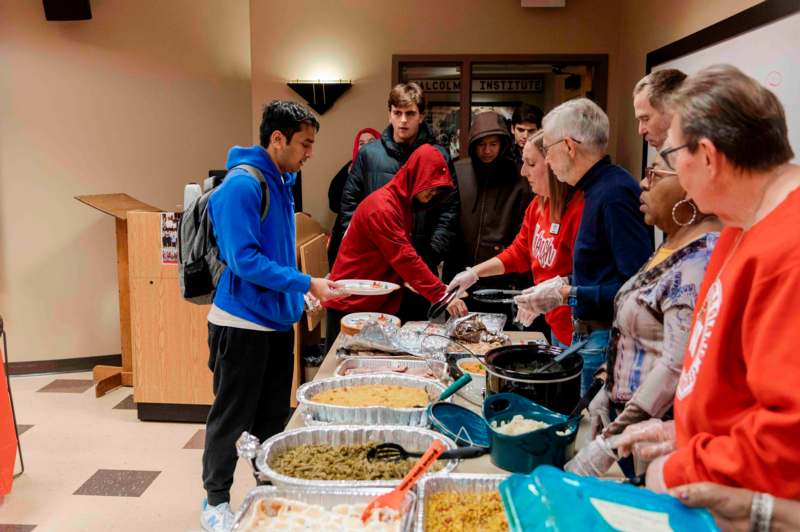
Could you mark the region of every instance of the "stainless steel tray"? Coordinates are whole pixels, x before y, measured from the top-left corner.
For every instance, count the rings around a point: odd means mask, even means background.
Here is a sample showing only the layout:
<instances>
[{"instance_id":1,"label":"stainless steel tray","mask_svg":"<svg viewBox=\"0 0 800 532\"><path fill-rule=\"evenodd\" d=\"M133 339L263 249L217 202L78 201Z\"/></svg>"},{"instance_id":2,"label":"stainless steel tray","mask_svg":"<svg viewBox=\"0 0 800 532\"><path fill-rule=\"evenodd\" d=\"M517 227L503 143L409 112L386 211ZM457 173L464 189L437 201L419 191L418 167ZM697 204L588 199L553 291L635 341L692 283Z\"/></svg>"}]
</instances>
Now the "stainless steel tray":
<instances>
[{"instance_id":1,"label":"stainless steel tray","mask_svg":"<svg viewBox=\"0 0 800 532\"><path fill-rule=\"evenodd\" d=\"M365 503L377 496L389 492L392 488L352 488L346 489L302 488L295 487L291 488L272 486L260 486L249 492L236 515L235 523L232 531L237 532L244 532L244 521L253 504L260 499L278 497L319 505L329 509L337 504L352 504ZM401 512L402 516L400 526L401 532L411 532L414 524L417 497L413 490L407 493Z\"/></svg>"},{"instance_id":2,"label":"stainless steel tray","mask_svg":"<svg viewBox=\"0 0 800 532\"><path fill-rule=\"evenodd\" d=\"M277 434L263 443L256 456L256 467L262 475L278 486L318 487L325 488L362 487L381 487L397 485L401 479L389 480L309 480L286 476L269 467L270 459L293 447L305 444L326 444L330 445L361 444L373 441L380 442L398 443L410 452L425 452L435 438L441 440L447 449L456 449L456 444L450 438L429 429L399 426L357 426L339 425L330 427L306 427ZM458 464L458 460L447 460L439 474L451 473Z\"/></svg>"},{"instance_id":3,"label":"stainless steel tray","mask_svg":"<svg viewBox=\"0 0 800 532\"><path fill-rule=\"evenodd\" d=\"M346 376L345 372L352 369L363 368L387 367L397 368L401 367L414 368L429 368L437 380L444 381L450 380L447 374L447 366L445 362L431 359L400 359L396 357L352 357L346 359L339 364L335 372L336 376ZM410 376L417 377L414 375L409 375L387 371L385 374L391 375Z\"/></svg>"},{"instance_id":4,"label":"stainless steel tray","mask_svg":"<svg viewBox=\"0 0 800 532\"><path fill-rule=\"evenodd\" d=\"M329 423L359 425L373 425L377 424L390 425L422 426L426 425L424 417L427 404L419 408L394 408L378 406L362 407L337 406L315 402L311 399L317 394L330 389L369 384L396 385L425 389L430 401L435 401L446 388L440 383L431 379L389 374L376 374L372 375L359 375L328 378L304 384L298 388L296 397L304 410L308 424L321 423Z\"/></svg>"},{"instance_id":5,"label":"stainless steel tray","mask_svg":"<svg viewBox=\"0 0 800 532\"><path fill-rule=\"evenodd\" d=\"M460 492L478 492L497 491L501 481L509 476L502 474L453 474L445 475L439 473L423 478L417 485L418 501L417 505L416 532L424 532L426 515L425 510L425 498L432 493L447 491Z\"/></svg>"}]
</instances>

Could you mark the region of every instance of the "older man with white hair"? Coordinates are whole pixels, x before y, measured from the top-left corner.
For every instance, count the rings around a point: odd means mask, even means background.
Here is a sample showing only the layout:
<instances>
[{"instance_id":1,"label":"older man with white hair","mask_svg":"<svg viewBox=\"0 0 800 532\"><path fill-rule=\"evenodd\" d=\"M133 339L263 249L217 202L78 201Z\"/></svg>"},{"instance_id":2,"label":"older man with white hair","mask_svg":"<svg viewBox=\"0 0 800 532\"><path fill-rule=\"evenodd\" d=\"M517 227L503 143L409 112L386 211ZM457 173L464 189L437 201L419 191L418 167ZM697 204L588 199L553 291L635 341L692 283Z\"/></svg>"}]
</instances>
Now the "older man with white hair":
<instances>
[{"instance_id":1,"label":"older man with white hair","mask_svg":"<svg viewBox=\"0 0 800 532\"><path fill-rule=\"evenodd\" d=\"M613 164L606 153L609 133L609 119L598 105L584 97L562 103L545 116L543 124L546 160L558 179L574 186L584 194L584 209L573 252L573 271L571 279L557 277L537 285L515 299L526 317L547 312L561 305L571 305L574 323L573 345L577 342L584 343L580 351L584 361L582 376L582 394L587 390L597 369L604 363L613 315L613 300L620 286L638 271L653 251L652 239L640 211L640 187L634 178L622 167Z\"/></svg>"}]
</instances>

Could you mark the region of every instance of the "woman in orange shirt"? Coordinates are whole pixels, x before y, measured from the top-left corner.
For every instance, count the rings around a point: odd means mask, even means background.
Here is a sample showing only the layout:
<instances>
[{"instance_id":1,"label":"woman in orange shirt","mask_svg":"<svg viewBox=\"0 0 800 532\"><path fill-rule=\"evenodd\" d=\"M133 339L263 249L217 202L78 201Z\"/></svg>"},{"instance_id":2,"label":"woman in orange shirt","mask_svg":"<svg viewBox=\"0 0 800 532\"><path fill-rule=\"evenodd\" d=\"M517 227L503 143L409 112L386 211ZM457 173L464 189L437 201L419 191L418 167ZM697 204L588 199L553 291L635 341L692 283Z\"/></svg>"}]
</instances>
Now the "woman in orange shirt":
<instances>
[{"instance_id":1,"label":"woman in orange shirt","mask_svg":"<svg viewBox=\"0 0 800 532\"><path fill-rule=\"evenodd\" d=\"M674 117L661 158L678 173L681 184L702 211L715 213L725 225L712 255L699 294L674 405L675 450L654 460L647 469L647 486L660 491L685 484L707 481L795 499L800 497L800 452L796 449L800 430L800 358L797 354L800 332L795 316L800 302L800 166L789 163L795 155L789 143L784 110L776 95L731 65L717 65L704 69L687 79L674 98Z\"/></svg>"}]
</instances>

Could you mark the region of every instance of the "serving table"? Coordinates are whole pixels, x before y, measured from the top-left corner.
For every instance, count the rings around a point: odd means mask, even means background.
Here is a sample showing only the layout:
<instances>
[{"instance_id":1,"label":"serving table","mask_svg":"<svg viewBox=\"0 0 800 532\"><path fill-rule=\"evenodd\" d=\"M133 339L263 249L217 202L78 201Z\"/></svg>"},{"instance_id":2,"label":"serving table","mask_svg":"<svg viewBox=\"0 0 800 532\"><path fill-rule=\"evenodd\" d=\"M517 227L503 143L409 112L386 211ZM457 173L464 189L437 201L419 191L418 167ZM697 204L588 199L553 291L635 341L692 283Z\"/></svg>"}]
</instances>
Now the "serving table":
<instances>
[{"instance_id":1,"label":"serving table","mask_svg":"<svg viewBox=\"0 0 800 532\"><path fill-rule=\"evenodd\" d=\"M461 473L471 473L486 474L493 473L508 474L508 472L493 465L490 460L490 456L487 454L478 458L461 461L455 471ZM333 377L337 366L342 361L335 355L341 339L341 334L326 356L317 373L314 380L318 380ZM504 331L514 344L543 340L544 336L538 332ZM286 431L304 426L302 407L298 407L290 419L286 427ZM454 400L463 406L470 407L468 403L458 401L458 392Z\"/></svg>"}]
</instances>

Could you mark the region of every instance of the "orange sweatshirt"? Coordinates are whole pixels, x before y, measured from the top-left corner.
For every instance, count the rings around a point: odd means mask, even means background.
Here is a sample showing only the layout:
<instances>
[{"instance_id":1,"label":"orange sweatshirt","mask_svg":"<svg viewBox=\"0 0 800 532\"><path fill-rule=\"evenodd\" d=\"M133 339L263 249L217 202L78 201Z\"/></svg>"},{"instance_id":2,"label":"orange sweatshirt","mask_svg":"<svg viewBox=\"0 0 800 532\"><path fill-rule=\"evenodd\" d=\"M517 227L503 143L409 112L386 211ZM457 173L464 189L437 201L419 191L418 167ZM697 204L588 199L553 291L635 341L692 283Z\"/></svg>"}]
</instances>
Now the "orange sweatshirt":
<instances>
[{"instance_id":1,"label":"orange sweatshirt","mask_svg":"<svg viewBox=\"0 0 800 532\"><path fill-rule=\"evenodd\" d=\"M665 462L664 479L668 488L692 482L707 481L759 491L793 499L800 497L800 316L800 233L800 190L795 190L772 212L743 234L739 229L725 228L711 257L699 295L674 406L678 449Z\"/></svg>"}]
</instances>

